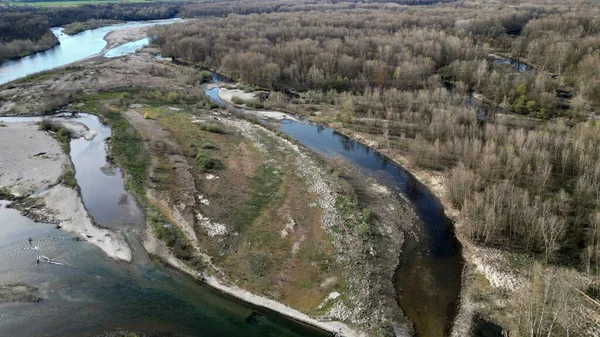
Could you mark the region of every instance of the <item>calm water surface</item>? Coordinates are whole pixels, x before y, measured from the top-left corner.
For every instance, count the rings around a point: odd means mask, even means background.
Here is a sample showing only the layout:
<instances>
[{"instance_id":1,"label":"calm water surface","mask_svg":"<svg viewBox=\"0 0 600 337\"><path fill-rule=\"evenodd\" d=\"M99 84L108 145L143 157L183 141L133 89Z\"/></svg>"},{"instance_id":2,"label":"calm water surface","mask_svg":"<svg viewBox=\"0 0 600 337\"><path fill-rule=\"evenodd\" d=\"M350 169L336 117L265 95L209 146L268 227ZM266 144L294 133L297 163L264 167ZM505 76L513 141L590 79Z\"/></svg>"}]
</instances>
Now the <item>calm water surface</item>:
<instances>
[{"instance_id":1,"label":"calm water surface","mask_svg":"<svg viewBox=\"0 0 600 337\"><path fill-rule=\"evenodd\" d=\"M109 50L105 53L105 57L112 58L126 55L135 53L138 50L150 44L150 38L144 38L139 40L127 43Z\"/></svg>"},{"instance_id":2,"label":"calm water surface","mask_svg":"<svg viewBox=\"0 0 600 337\"><path fill-rule=\"evenodd\" d=\"M122 29L174 23L182 19L169 19L144 22L131 22L89 30L70 36L62 33L63 28L55 28L51 30L59 40L60 44L46 51L35 54L16 60L7 62L0 64L0 85L38 72L52 69L78 61L101 52L107 44L104 37L110 32ZM125 52L121 50L119 51L111 51L110 57L120 56L115 54ZM130 44L127 48L133 48ZM139 41L135 41L140 45Z\"/></svg>"}]
</instances>

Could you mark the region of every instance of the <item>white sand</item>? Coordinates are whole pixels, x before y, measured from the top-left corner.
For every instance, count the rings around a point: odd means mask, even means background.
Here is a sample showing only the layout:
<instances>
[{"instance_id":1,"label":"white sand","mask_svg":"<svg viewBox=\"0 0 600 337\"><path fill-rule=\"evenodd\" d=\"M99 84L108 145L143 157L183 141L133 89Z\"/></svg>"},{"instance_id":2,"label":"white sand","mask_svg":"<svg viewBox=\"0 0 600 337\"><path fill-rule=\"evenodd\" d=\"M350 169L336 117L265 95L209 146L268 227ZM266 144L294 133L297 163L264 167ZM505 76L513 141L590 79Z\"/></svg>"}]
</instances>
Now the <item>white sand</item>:
<instances>
[{"instance_id":1,"label":"white sand","mask_svg":"<svg viewBox=\"0 0 600 337\"><path fill-rule=\"evenodd\" d=\"M131 250L121 235L94 226L77 192L73 189L58 183L63 172L63 168L70 164L69 158L62 150L58 142L47 133L39 130L37 125L30 123L7 123L5 127L0 127L0 187L7 187L15 195L24 195L43 199L46 208L32 210L32 212L39 212L40 216L49 217L61 225L63 229L79 234L86 240L102 249L109 257L126 261L131 261ZM79 134L86 137L95 134L92 130L82 129L80 125L70 124Z\"/></svg>"},{"instance_id":2,"label":"white sand","mask_svg":"<svg viewBox=\"0 0 600 337\"><path fill-rule=\"evenodd\" d=\"M109 257L130 262L132 259L132 252L127 244L121 234L112 232L106 229L95 227L89 217L80 197L75 190L63 185L56 185L57 186L34 196L36 197L43 197L47 210L55 214L54 218L62 227L65 230L79 234L82 238L102 249Z\"/></svg>"},{"instance_id":3,"label":"white sand","mask_svg":"<svg viewBox=\"0 0 600 337\"><path fill-rule=\"evenodd\" d=\"M7 123L5 127L0 127L0 186L8 187L13 195L19 196L28 194L32 191L38 190L56 183L63 172L63 165L68 164L68 158L59 145L51 136L38 130L38 126L33 124L17 123ZM37 156L34 155L44 153Z\"/></svg>"},{"instance_id":4,"label":"white sand","mask_svg":"<svg viewBox=\"0 0 600 337\"><path fill-rule=\"evenodd\" d=\"M256 97L256 93L252 93L244 92L238 89L234 89L220 88L218 94L219 98L227 103L239 106L239 105L233 103L233 97L239 98L245 101L254 99ZM283 112L272 110L256 110L244 109L244 112L256 115L256 116L280 121L286 119L292 120L298 122L298 120L293 116ZM209 87L206 88L215 87L213 86Z\"/></svg>"},{"instance_id":5,"label":"white sand","mask_svg":"<svg viewBox=\"0 0 600 337\"><path fill-rule=\"evenodd\" d=\"M218 94L221 99L225 101L233 104L232 100L235 96L236 97L245 101L251 100L255 98L256 97L256 93L252 92L245 92L241 90L237 89L233 89L221 88Z\"/></svg>"}]
</instances>

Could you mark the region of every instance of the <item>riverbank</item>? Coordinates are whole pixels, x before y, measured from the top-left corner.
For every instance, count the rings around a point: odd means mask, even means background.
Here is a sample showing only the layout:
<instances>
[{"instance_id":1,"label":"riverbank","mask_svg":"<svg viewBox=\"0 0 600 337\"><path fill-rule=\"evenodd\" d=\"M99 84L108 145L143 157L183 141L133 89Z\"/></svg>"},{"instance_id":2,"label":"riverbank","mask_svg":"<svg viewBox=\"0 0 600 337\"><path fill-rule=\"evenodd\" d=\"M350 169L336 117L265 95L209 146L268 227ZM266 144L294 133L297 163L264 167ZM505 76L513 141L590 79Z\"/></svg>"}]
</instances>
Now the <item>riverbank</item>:
<instances>
[{"instance_id":1,"label":"riverbank","mask_svg":"<svg viewBox=\"0 0 600 337\"><path fill-rule=\"evenodd\" d=\"M5 123L0 133L0 152L4 154L0 159L0 183L3 193L16 199L11 206L18 209L24 214L37 221L56 224L66 231L76 233L81 240L87 241L103 250L109 257L129 262L131 258L131 252L121 235L108 230L99 228L94 225L87 212L77 191L71 186L64 185L72 180L72 165L67 154L65 154L62 147L49 133L40 130L38 125L31 123L11 123Z\"/></svg>"},{"instance_id":2,"label":"riverbank","mask_svg":"<svg viewBox=\"0 0 600 337\"><path fill-rule=\"evenodd\" d=\"M379 136L357 131L342 127L340 122L330 124L336 131L375 149L391 160L406 168L416 179L432 191L442 204L446 214L454 223L455 234L462 246L462 254L466 263L463 272L460 304L451 331L451 336L459 337L476 334L474 323L477 319L490 321L500 326L498 333L502 330L508 331L511 335L518 330L517 321L510 310L515 308L510 305L524 297L531 298L532 277L530 268L536 263L532 256L510 252L477 244L466 235L467 220L453 205L449 198L447 182L449 172L428 170L420 167L409 158L396 151L390 150L384 147L385 141ZM570 323L576 329L595 335L600 333L600 313L585 301L572 303L583 316L574 317ZM550 275L563 274L573 282L581 283L584 288L598 283L600 278L575 272L560 266L546 266L545 272ZM320 123L324 123L323 117L311 117ZM582 317L589 317L588 321Z\"/></svg>"},{"instance_id":3,"label":"riverbank","mask_svg":"<svg viewBox=\"0 0 600 337\"><path fill-rule=\"evenodd\" d=\"M21 51L17 53L8 54L0 57L0 65L12 61L16 61L24 57L31 56L42 53L55 47L59 45L60 43L56 36L49 31L40 41L34 42L18 40L12 43L16 43L20 42L24 44L32 44L27 50ZM9 47L0 43L0 48L7 48Z\"/></svg>"}]
</instances>

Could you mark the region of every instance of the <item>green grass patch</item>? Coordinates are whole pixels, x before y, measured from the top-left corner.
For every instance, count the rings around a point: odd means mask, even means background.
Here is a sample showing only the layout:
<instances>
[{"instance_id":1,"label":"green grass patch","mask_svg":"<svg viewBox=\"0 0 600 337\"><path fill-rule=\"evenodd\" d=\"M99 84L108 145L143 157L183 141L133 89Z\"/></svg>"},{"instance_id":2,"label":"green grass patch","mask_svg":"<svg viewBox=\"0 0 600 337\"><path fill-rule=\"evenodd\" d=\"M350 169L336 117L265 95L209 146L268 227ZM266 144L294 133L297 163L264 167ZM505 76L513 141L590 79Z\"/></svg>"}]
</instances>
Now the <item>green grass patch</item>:
<instances>
[{"instance_id":1,"label":"green grass patch","mask_svg":"<svg viewBox=\"0 0 600 337\"><path fill-rule=\"evenodd\" d=\"M204 124L201 124L200 127L202 130L207 131L212 133L221 134L226 134L226 132L224 128L220 125L215 123L208 123Z\"/></svg>"},{"instance_id":2,"label":"green grass patch","mask_svg":"<svg viewBox=\"0 0 600 337\"><path fill-rule=\"evenodd\" d=\"M145 201L145 189L149 163L149 156L146 151L143 139L137 131L120 112L110 110L100 103L95 104L94 112L103 118L107 122L111 129L112 134L110 142L110 152L114 159L121 168L123 168L126 174L125 180L126 188L135 195L140 202Z\"/></svg>"},{"instance_id":3,"label":"green grass patch","mask_svg":"<svg viewBox=\"0 0 600 337\"><path fill-rule=\"evenodd\" d=\"M247 259L250 269L252 275L256 277L263 277L269 274L274 265L273 261L265 254L248 254Z\"/></svg>"},{"instance_id":4,"label":"green grass patch","mask_svg":"<svg viewBox=\"0 0 600 337\"><path fill-rule=\"evenodd\" d=\"M197 154L195 158L197 166L200 170L204 172L208 172L220 170L224 168L225 166L220 160L211 156L206 150L200 149Z\"/></svg>"},{"instance_id":5,"label":"green grass patch","mask_svg":"<svg viewBox=\"0 0 600 337\"><path fill-rule=\"evenodd\" d=\"M183 232L176 226L170 223L168 220L157 207L153 205L149 205L146 209L147 217L153 231L157 238L165 243L171 250L177 258L187 262L197 270L204 268L204 263L200 257L196 256L194 247L189 242Z\"/></svg>"},{"instance_id":6,"label":"green grass patch","mask_svg":"<svg viewBox=\"0 0 600 337\"><path fill-rule=\"evenodd\" d=\"M336 207L343 219L343 226L348 230L358 230L359 233L363 235L368 235L370 227L369 224L371 221L373 216L371 210L367 208L361 208L358 200L353 190L349 192L349 185L343 185L346 182L342 182L342 185L347 187L346 192L336 198ZM343 228L339 228L339 232L335 229L333 230L339 233Z\"/></svg>"},{"instance_id":7,"label":"green grass patch","mask_svg":"<svg viewBox=\"0 0 600 337\"><path fill-rule=\"evenodd\" d=\"M253 192L251 198L237 211L232 224L236 231L242 232L260 216L262 212L276 197L280 186L283 181L283 175L280 173L275 173L273 168L262 163L256 170L252 179L252 190Z\"/></svg>"},{"instance_id":8,"label":"green grass patch","mask_svg":"<svg viewBox=\"0 0 600 337\"><path fill-rule=\"evenodd\" d=\"M75 178L75 173L73 169L72 169L70 165L65 165L63 168L63 173L61 178L62 182L62 183L71 188L77 188L77 182Z\"/></svg>"},{"instance_id":9,"label":"green grass patch","mask_svg":"<svg viewBox=\"0 0 600 337\"><path fill-rule=\"evenodd\" d=\"M205 141L207 142L203 142L200 146L201 149L208 150L216 150L219 148L216 145L209 141Z\"/></svg>"}]
</instances>

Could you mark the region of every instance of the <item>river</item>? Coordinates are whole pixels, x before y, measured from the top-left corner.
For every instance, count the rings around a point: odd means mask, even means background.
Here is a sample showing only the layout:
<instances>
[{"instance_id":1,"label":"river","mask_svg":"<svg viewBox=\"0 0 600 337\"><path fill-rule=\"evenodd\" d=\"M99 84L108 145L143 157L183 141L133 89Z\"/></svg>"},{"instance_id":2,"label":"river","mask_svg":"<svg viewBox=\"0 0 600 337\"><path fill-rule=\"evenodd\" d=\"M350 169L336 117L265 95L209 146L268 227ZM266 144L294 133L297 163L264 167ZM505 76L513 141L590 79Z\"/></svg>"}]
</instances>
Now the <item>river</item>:
<instances>
[{"instance_id":1,"label":"river","mask_svg":"<svg viewBox=\"0 0 600 337\"><path fill-rule=\"evenodd\" d=\"M52 32L58 39L60 44L48 50L41 52L16 60L8 61L0 64L0 85L35 73L52 69L85 59L86 58L101 53L108 43L103 39L109 32L125 29L174 23L183 20L176 18L172 19L160 20L145 22L130 22L88 30L82 32L71 36L63 33L63 28L53 28ZM128 52L133 52L144 45L138 41L133 47L129 43L116 48L116 51L108 51L108 57L113 57L122 55ZM147 46L149 39L144 39Z\"/></svg>"},{"instance_id":2,"label":"river","mask_svg":"<svg viewBox=\"0 0 600 337\"><path fill-rule=\"evenodd\" d=\"M36 304L5 304L0 315L0 333L15 336L33 336L45 333L64 336L95 333L118 328L129 328L141 332L181 335L227 336L317 336L323 333L263 310L264 314L257 325L249 325L244 321L253 308L219 294L176 272L168 270L149 259L139 244L139 233L143 223L143 215L123 187L122 175L119 169L108 165L104 158L104 139L110 135L110 130L98 122L95 116L84 115L80 120L101 132L92 142L80 139L71 142L71 156L76 169L76 177L86 207L97 222L104 226L123 232L135 252L133 264L118 263L107 258L96 247L72 240L71 236L48 225L35 223L6 208L0 209L0 221L12 223L0 238L0 283L27 282L41 288L45 300ZM279 124L282 131L315 152L329 157L340 156L347 159L365 174L392 188L410 200L421 220L419 238L407 237L394 281L401 309L415 324L418 334L423 337L446 336L455 313L459 294L462 262L459 245L453 233L451 222L445 217L442 206L432 193L403 168L370 148L331 129L305 121L299 122L284 120ZM108 32L126 25L117 25L81 33L71 37L62 36L61 45L50 51L3 64L0 68L0 84L39 71L55 68L100 52L106 46L103 38ZM25 239L33 236L47 255L62 262L66 266L50 265L36 266L34 256ZM108 52L104 55L111 57L133 52L148 42L140 40ZM213 88L206 93L218 103L222 103ZM71 52L78 56L66 59L62 55ZM34 319L37 324L26 324Z\"/></svg>"},{"instance_id":3,"label":"river","mask_svg":"<svg viewBox=\"0 0 600 337\"><path fill-rule=\"evenodd\" d=\"M106 162L105 139L110 136L110 129L93 116L83 114L77 120L99 131L98 135L90 142L82 138L71 141L71 157L76 170L76 177L84 202L92 217L101 225L123 233L134 252L132 263L118 262L109 258L99 249L82 241L75 241L73 235L46 224L36 223L20 215L18 211L5 207L6 201L0 207L0 284L25 283L38 287L44 299L38 303L12 303L0 305L0 336L76 336L100 334L107 330L126 329L154 335L181 336L327 336L323 332L282 317L266 310L260 310L221 294L174 270L168 269L149 258L141 246L140 235L144 225L144 216L131 196L125 191L121 171ZM33 245L38 246L40 253L61 264L36 263L37 253L27 241L30 236L33 240ZM29 117L25 118L2 118L3 122L33 122L42 118ZM257 324L248 324L245 319L255 310L262 314Z\"/></svg>"},{"instance_id":4,"label":"river","mask_svg":"<svg viewBox=\"0 0 600 337\"><path fill-rule=\"evenodd\" d=\"M92 336L119 329L125 329L155 336L275 336L279 337L328 336L323 331L296 322L268 310L254 307L220 293L175 270L169 269L151 259L142 248L140 235L145 222L143 213L124 188L122 172L107 162L105 141L111 131L94 116L82 114L77 120L98 131L98 135L91 141L82 138L71 141L70 155L76 171L75 177L80 188L83 201L90 214L98 224L124 234L133 251L133 263L118 262L107 257L99 248L74 239L76 235L57 229L52 225L33 222L7 206L7 202L0 201L0 285L23 283L39 288L43 300L38 303L0 303L0 335L17 337L46 336ZM27 75L36 71L52 69L97 53L105 47L104 35L113 30L157 23L130 23L84 32L71 37L61 37L61 45L55 49L4 64L0 68L0 82L4 83ZM40 117L1 118L4 123L40 121ZM38 252L32 248L38 246L39 252L60 264L36 263ZM255 311L261 314L256 322L248 323L247 318ZM126 52L136 51L143 44L136 44ZM33 244L29 245L28 238L32 238Z\"/></svg>"}]
</instances>

